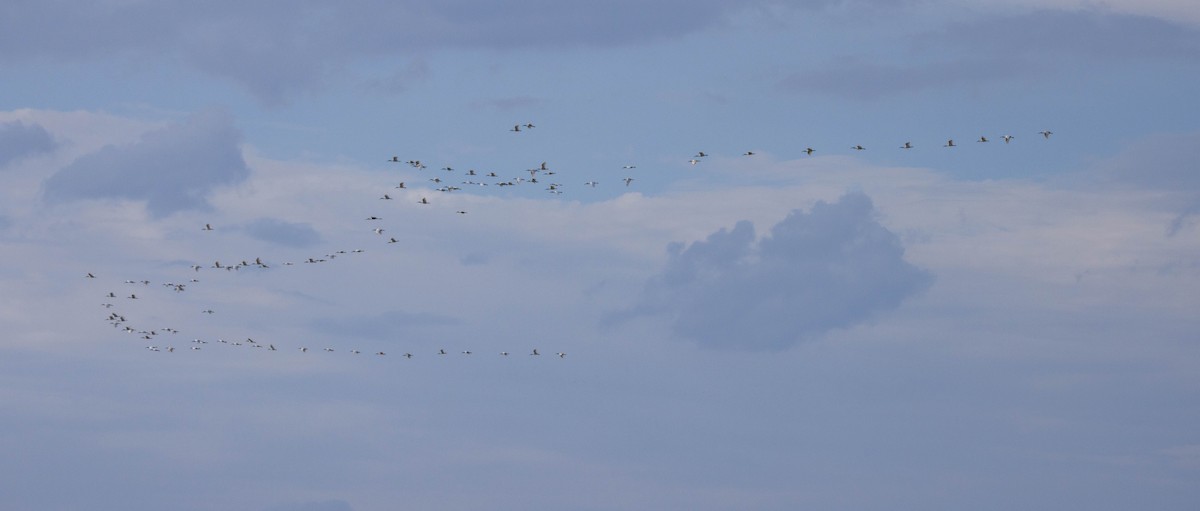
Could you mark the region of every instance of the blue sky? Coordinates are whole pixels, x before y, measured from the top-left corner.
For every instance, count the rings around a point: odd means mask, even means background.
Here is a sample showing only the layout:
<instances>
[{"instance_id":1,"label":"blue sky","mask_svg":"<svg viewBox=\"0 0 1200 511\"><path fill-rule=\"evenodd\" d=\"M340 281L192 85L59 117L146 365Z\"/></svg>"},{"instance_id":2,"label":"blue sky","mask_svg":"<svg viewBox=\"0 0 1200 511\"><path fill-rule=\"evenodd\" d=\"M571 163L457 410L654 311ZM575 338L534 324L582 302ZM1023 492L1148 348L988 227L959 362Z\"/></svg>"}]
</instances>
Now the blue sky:
<instances>
[{"instance_id":1,"label":"blue sky","mask_svg":"<svg viewBox=\"0 0 1200 511\"><path fill-rule=\"evenodd\" d=\"M366 511L397 508L456 509L1192 509L1200 498L1200 323L1200 101L1200 9L1183 0L1010 2L838 0L722 2L362 2L6 2L0 9L0 318L8 332L0 343L0 507L7 509Z\"/></svg>"}]
</instances>

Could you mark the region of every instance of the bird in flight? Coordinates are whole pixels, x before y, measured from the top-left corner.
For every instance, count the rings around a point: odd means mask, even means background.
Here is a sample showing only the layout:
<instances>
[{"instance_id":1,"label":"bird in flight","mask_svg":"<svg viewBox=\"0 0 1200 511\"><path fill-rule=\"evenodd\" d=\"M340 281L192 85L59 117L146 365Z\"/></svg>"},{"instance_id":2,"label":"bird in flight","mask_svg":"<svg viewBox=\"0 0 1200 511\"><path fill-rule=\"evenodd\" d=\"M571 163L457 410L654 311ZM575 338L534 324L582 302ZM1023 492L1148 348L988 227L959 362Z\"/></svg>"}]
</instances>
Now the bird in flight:
<instances>
[{"instance_id":1,"label":"bird in flight","mask_svg":"<svg viewBox=\"0 0 1200 511\"><path fill-rule=\"evenodd\" d=\"M1043 130L1045 131L1040 131L1039 134L1043 135L1044 138L1048 139L1053 133L1054 132L1047 130Z\"/></svg>"},{"instance_id":2,"label":"bird in flight","mask_svg":"<svg viewBox=\"0 0 1200 511\"><path fill-rule=\"evenodd\" d=\"M905 149L909 149L913 148L913 147L910 142L905 142L903 146L902 146L899 148Z\"/></svg>"}]
</instances>

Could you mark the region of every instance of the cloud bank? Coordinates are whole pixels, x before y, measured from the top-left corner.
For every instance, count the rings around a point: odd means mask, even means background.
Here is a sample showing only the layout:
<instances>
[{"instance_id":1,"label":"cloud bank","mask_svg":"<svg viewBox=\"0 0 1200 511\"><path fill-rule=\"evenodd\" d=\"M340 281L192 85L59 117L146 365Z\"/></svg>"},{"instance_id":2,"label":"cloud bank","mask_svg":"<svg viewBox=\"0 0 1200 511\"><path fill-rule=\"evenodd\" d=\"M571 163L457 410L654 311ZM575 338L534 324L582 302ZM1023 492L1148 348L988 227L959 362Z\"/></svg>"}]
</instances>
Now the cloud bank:
<instances>
[{"instance_id":1,"label":"cloud bank","mask_svg":"<svg viewBox=\"0 0 1200 511\"><path fill-rule=\"evenodd\" d=\"M250 172L241 154L241 133L233 126L232 117L225 112L205 111L194 115L184 122L147 133L135 144L120 147L108 146L79 158L46 180L43 186L44 199L51 204L83 199L122 199L146 201L147 210L155 217L164 217L183 210L206 210L210 208L205 196L217 186L235 184L247 178Z\"/></svg>"},{"instance_id":2,"label":"cloud bank","mask_svg":"<svg viewBox=\"0 0 1200 511\"><path fill-rule=\"evenodd\" d=\"M749 221L738 222L732 230L722 229L688 246L676 242L668 247L671 257L664 269L648 281L639 305L619 316L669 315L674 333L706 347L766 351L780 351L834 329L850 327L898 306L903 300L931 285L931 274L906 262L899 238L876 221L874 205L869 197L859 191L846 194L834 203L818 202L809 213L794 211L771 229L769 236L757 241L753 225Z\"/></svg>"},{"instance_id":3,"label":"cloud bank","mask_svg":"<svg viewBox=\"0 0 1200 511\"><path fill-rule=\"evenodd\" d=\"M37 124L26 124L21 121L0 123L0 170L10 163L27 157L54 151L58 145L50 134L41 126Z\"/></svg>"}]
</instances>

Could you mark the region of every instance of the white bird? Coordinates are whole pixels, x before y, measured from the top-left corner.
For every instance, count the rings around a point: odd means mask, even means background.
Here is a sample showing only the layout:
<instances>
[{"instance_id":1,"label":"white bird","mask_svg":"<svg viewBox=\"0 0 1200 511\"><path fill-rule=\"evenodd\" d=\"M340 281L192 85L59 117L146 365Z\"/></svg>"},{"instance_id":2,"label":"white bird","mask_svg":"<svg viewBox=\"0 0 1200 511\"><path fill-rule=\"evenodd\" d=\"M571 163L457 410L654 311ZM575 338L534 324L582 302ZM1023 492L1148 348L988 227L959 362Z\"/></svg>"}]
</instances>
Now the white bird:
<instances>
[{"instance_id":1,"label":"white bird","mask_svg":"<svg viewBox=\"0 0 1200 511\"><path fill-rule=\"evenodd\" d=\"M1002 137L1004 141L1006 144L1010 142L1011 140L1015 138L1014 136L1010 135L1003 135Z\"/></svg>"},{"instance_id":2,"label":"white bird","mask_svg":"<svg viewBox=\"0 0 1200 511\"><path fill-rule=\"evenodd\" d=\"M1048 139L1053 133L1054 132L1047 130L1043 130L1045 131L1040 131L1039 134L1043 135L1044 138Z\"/></svg>"}]
</instances>

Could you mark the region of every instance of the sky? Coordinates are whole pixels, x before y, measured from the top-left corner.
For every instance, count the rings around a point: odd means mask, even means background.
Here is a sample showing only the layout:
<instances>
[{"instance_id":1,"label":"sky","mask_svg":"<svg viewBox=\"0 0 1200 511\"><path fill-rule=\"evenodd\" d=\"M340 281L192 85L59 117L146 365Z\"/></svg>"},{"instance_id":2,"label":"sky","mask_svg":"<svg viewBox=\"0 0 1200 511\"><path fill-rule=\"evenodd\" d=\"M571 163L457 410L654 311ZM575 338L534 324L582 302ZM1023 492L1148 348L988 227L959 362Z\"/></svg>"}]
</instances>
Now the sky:
<instances>
[{"instance_id":1,"label":"sky","mask_svg":"<svg viewBox=\"0 0 1200 511\"><path fill-rule=\"evenodd\" d=\"M1200 9L1191 0L1027 1L926 0L568 1L233 2L16 0L0 4L0 399L0 508L16 510L374 511L402 508L448 510L667 510L1194 509L1200 500L1200 105Z\"/></svg>"}]
</instances>

